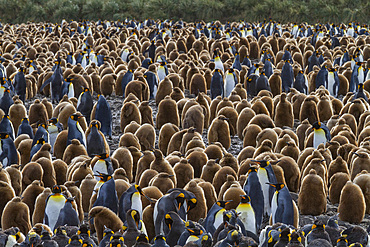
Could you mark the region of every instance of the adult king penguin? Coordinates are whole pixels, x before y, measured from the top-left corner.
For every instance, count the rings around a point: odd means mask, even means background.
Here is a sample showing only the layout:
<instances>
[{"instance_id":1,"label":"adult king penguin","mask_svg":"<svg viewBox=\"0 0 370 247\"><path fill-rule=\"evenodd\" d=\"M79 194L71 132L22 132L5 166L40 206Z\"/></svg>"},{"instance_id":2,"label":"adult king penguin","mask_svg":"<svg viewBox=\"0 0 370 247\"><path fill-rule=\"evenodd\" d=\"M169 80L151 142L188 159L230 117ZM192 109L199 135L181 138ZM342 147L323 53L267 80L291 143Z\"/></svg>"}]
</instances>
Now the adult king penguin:
<instances>
[{"instance_id":1,"label":"adult king penguin","mask_svg":"<svg viewBox=\"0 0 370 247\"><path fill-rule=\"evenodd\" d=\"M263 217L264 211L264 196L262 188L261 183L258 176L256 167L253 166L249 168L248 172L248 176L243 188L243 189L248 196L249 196L251 200L251 204L255 214L255 220L257 229L259 229L262 224Z\"/></svg>"},{"instance_id":2,"label":"adult king penguin","mask_svg":"<svg viewBox=\"0 0 370 247\"><path fill-rule=\"evenodd\" d=\"M47 225L53 230L58 219L60 211L64 206L67 198L63 195L60 186L56 185L54 185L52 189L52 194L47 197L45 205L45 210L43 223Z\"/></svg>"},{"instance_id":3,"label":"adult king penguin","mask_svg":"<svg viewBox=\"0 0 370 247\"><path fill-rule=\"evenodd\" d=\"M211 233L213 235L217 229L223 222L223 215L226 210L225 209L226 205L230 203L232 201L216 201L210 209L207 214L207 216L203 223L203 225L207 232Z\"/></svg>"},{"instance_id":4,"label":"adult king penguin","mask_svg":"<svg viewBox=\"0 0 370 247\"><path fill-rule=\"evenodd\" d=\"M118 211L118 198L117 193L115 187L115 182L112 176L110 175L99 173L99 176L104 182L99 189L96 201L94 202L93 207L98 206L103 206L111 209L116 215Z\"/></svg>"},{"instance_id":5,"label":"adult king penguin","mask_svg":"<svg viewBox=\"0 0 370 247\"><path fill-rule=\"evenodd\" d=\"M310 131L314 131L313 141L313 145L316 150L318 146L320 145L318 144L325 143L331 140L331 138L330 131L326 125L318 121L319 122L315 122L311 128Z\"/></svg>"},{"instance_id":6,"label":"adult king penguin","mask_svg":"<svg viewBox=\"0 0 370 247\"><path fill-rule=\"evenodd\" d=\"M211 97L212 100L218 96L223 96L224 94L223 76L220 69L215 69L215 70L211 79L210 91Z\"/></svg>"},{"instance_id":7,"label":"adult king penguin","mask_svg":"<svg viewBox=\"0 0 370 247\"><path fill-rule=\"evenodd\" d=\"M264 197L264 214L270 215L271 213L271 201L274 194L274 189L267 183L277 183L277 180L275 174L269 161L265 160L252 160L254 161L251 161L256 163L260 166L257 173L260 182Z\"/></svg>"},{"instance_id":8,"label":"adult king penguin","mask_svg":"<svg viewBox=\"0 0 370 247\"><path fill-rule=\"evenodd\" d=\"M0 161L4 167L10 166L12 164L18 164L18 155L14 142L7 133L0 133L0 137L1 147L0 146L1 152L0 157Z\"/></svg>"},{"instance_id":9,"label":"adult king penguin","mask_svg":"<svg viewBox=\"0 0 370 247\"><path fill-rule=\"evenodd\" d=\"M238 212L239 218L244 225L245 229L252 232L252 233L257 234L256 223L255 214L252 206L251 205L251 200L249 196L247 195L240 195L241 199L241 203L237 206L236 211Z\"/></svg>"},{"instance_id":10,"label":"adult king penguin","mask_svg":"<svg viewBox=\"0 0 370 247\"><path fill-rule=\"evenodd\" d=\"M276 190L273 196L271 206L271 225L272 225L279 222L285 224L294 226L294 207L292 199L288 189L287 188L284 184L280 183L276 183L274 184L270 183L269 185L276 189Z\"/></svg>"},{"instance_id":11,"label":"adult king penguin","mask_svg":"<svg viewBox=\"0 0 370 247\"><path fill-rule=\"evenodd\" d=\"M126 191L121 195L119 202L119 216L124 223L126 220L126 214L128 210L133 209L137 210L139 213L141 217L143 209L142 208L141 195L146 196L146 198L150 201L152 200L144 194L141 189L138 185L134 184Z\"/></svg>"},{"instance_id":12,"label":"adult king penguin","mask_svg":"<svg viewBox=\"0 0 370 247\"><path fill-rule=\"evenodd\" d=\"M86 137L84 132L82 128L78 122L78 119L84 117L81 115L77 114L73 114L69 117L68 122L68 133L67 146L70 144L73 139L78 139L82 145L84 145L86 148Z\"/></svg>"}]
</instances>

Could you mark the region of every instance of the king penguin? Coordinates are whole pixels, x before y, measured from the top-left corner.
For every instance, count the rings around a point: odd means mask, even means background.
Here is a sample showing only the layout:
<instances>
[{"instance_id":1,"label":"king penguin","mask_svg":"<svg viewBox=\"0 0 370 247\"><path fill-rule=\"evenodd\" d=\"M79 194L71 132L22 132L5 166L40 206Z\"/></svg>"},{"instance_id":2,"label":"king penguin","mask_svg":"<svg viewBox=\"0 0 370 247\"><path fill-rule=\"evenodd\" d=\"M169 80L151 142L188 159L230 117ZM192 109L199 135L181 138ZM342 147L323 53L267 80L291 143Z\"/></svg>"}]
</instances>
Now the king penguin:
<instances>
[{"instance_id":1,"label":"king penguin","mask_svg":"<svg viewBox=\"0 0 370 247\"><path fill-rule=\"evenodd\" d=\"M25 68L21 66L19 69L19 71L15 76L13 81L15 92L24 103L25 99L27 87L25 75Z\"/></svg>"},{"instance_id":2,"label":"king penguin","mask_svg":"<svg viewBox=\"0 0 370 247\"><path fill-rule=\"evenodd\" d=\"M84 117L80 115L75 113L70 116L68 120L68 131L67 146L70 144L73 139L78 139L82 145L84 145L86 148L86 137L84 132L78 121L78 119Z\"/></svg>"},{"instance_id":3,"label":"king penguin","mask_svg":"<svg viewBox=\"0 0 370 247\"><path fill-rule=\"evenodd\" d=\"M78 98L77 109L85 118L87 122L88 125L90 121L90 117L93 106L93 101L91 93L91 90L88 88L84 88L84 90L80 95Z\"/></svg>"},{"instance_id":4,"label":"king penguin","mask_svg":"<svg viewBox=\"0 0 370 247\"><path fill-rule=\"evenodd\" d=\"M223 96L224 92L223 77L223 76L220 69L215 69L213 75L211 79L210 91L211 97L212 100L218 96Z\"/></svg>"},{"instance_id":5,"label":"king penguin","mask_svg":"<svg viewBox=\"0 0 370 247\"><path fill-rule=\"evenodd\" d=\"M14 135L15 137L13 125L10 119L9 115L5 114L2 119L0 123L0 132L4 133L8 133L11 139L14 140Z\"/></svg>"},{"instance_id":6,"label":"king penguin","mask_svg":"<svg viewBox=\"0 0 370 247\"><path fill-rule=\"evenodd\" d=\"M234 61L232 67L232 69L237 69L235 70L241 71L242 69L242 67L240 61L240 55L237 51L235 54Z\"/></svg>"},{"instance_id":7,"label":"king penguin","mask_svg":"<svg viewBox=\"0 0 370 247\"><path fill-rule=\"evenodd\" d=\"M310 131L314 131L313 141L313 145L316 150L318 146L320 145L318 144L329 142L331 139L330 131L326 125L320 122L315 122L311 128Z\"/></svg>"},{"instance_id":8,"label":"king penguin","mask_svg":"<svg viewBox=\"0 0 370 247\"><path fill-rule=\"evenodd\" d=\"M185 202L185 193L182 192L177 190L173 190L173 191L161 197L156 203L154 208L153 217L155 228L155 233L156 235L160 234L164 232L163 226L164 222L164 215L171 211L179 213L181 209ZM187 219L182 219L185 220Z\"/></svg>"},{"instance_id":9,"label":"king penguin","mask_svg":"<svg viewBox=\"0 0 370 247\"><path fill-rule=\"evenodd\" d=\"M160 64L157 70L157 73L159 81L160 83L168 74L168 72L166 68L167 68L167 63L163 61L161 62L160 63Z\"/></svg>"},{"instance_id":10,"label":"king penguin","mask_svg":"<svg viewBox=\"0 0 370 247\"><path fill-rule=\"evenodd\" d=\"M98 206L103 206L108 208L114 212L116 215L118 211L118 198L117 193L115 187L115 182L112 176L110 175L100 173L100 177L104 182L100 188L99 189L96 201L94 202L93 207Z\"/></svg>"},{"instance_id":11,"label":"king penguin","mask_svg":"<svg viewBox=\"0 0 370 247\"><path fill-rule=\"evenodd\" d=\"M29 136L32 140L34 136L33 135L33 130L29 123L29 122L28 118L23 118L21 124L19 125L17 134L18 136L22 134L26 134L29 135Z\"/></svg>"},{"instance_id":12,"label":"king penguin","mask_svg":"<svg viewBox=\"0 0 370 247\"><path fill-rule=\"evenodd\" d=\"M14 104L14 102L11 96L11 92L9 88L8 88L4 90L4 93L0 100L0 109L2 109L6 115L7 113L8 115L10 106Z\"/></svg>"},{"instance_id":13,"label":"king penguin","mask_svg":"<svg viewBox=\"0 0 370 247\"><path fill-rule=\"evenodd\" d=\"M95 174L95 178L99 181L101 179L100 174L112 175L114 171L109 155L109 154L104 153L102 154L97 155L98 159L93 168L93 173Z\"/></svg>"},{"instance_id":14,"label":"king penguin","mask_svg":"<svg viewBox=\"0 0 370 247\"><path fill-rule=\"evenodd\" d=\"M290 88L293 87L294 78L294 74L293 69L289 61L290 60L285 60L285 62L282 69L281 76L282 82L282 86L283 92L289 93L290 92Z\"/></svg>"},{"instance_id":15,"label":"king penguin","mask_svg":"<svg viewBox=\"0 0 370 247\"><path fill-rule=\"evenodd\" d=\"M43 138L39 138L41 139L37 140L36 144L33 146L32 146L30 154L30 161L31 161L33 156L41 149L42 145L44 145L46 143L44 139Z\"/></svg>"},{"instance_id":16,"label":"king penguin","mask_svg":"<svg viewBox=\"0 0 370 247\"><path fill-rule=\"evenodd\" d=\"M74 198L68 198L65 200L65 204L59 213L59 216L55 225L54 228L55 229L60 226L78 226L81 224L80 223L77 211L74 209L73 204L75 203Z\"/></svg>"},{"instance_id":17,"label":"king penguin","mask_svg":"<svg viewBox=\"0 0 370 247\"><path fill-rule=\"evenodd\" d=\"M64 206L67 198L60 192L62 192L60 186L56 185L54 185L52 189L52 194L47 197L45 205L45 210L43 223L47 225L53 230L58 219L60 211Z\"/></svg>"},{"instance_id":18,"label":"king penguin","mask_svg":"<svg viewBox=\"0 0 370 247\"><path fill-rule=\"evenodd\" d=\"M129 82L133 80L133 70L131 69L129 69L124 75L122 78L121 82L121 86L123 95L124 98L125 96L125 89Z\"/></svg>"},{"instance_id":19,"label":"king penguin","mask_svg":"<svg viewBox=\"0 0 370 247\"><path fill-rule=\"evenodd\" d=\"M109 103L108 103L103 95L98 96L98 101L96 105L95 118L97 120L101 123L101 126L100 131L106 136L112 137L112 115Z\"/></svg>"},{"instance_id":20,"label":"king penguin","mask_svg":"<svg viewBox=\"0 0 370 247\"><path fill-rule=\"evenodd\" d=\"M361 83L358 85L358 89L354 96L352 101L359 98L363 98L367 103L368 101L368 99L365 93L364 92L364 85L365 84Z\"/></svg>"},{"instance_id":21,"label":"king penguin","mask_svg":"<svg viewBox=\"0 0 370 247\"><path fill-rule=\"evenodd\" d=\"M308 83L307 76L305 75L303 70L300 70L297 75L294 82L294 88L296 89L301 93L308 94Z\"/></svg>"},{"instance_id":22,"label":"king penguin","mask_svg":"<svg viewBox=\"0 0 370 247\"><path fill-rule=\"evenodd\" d=\"M93 120L90 124L90 132L86 138L87 142L87 151L89 156L92 157L106 152L105 145L105 138L103 134L99 131L100 125L99 127L99 123L97 120Z\"/></svg>"},{"instance_id":23,"label":"king penguin","mask_svg":"<svg viewBox=\"0 0 370 247\"><path fill-rule=\"evenodd\" d=\"M238 217L244 225L245 229L255 234L257 234L255 213L252 206L251 205L251 200L249 196L247 195L240 195L241 199L240 203L237 207L236 210L238 213L239 217Z\"/></svg>"},{"instance_id":24,"label":"king penguin","mask_svg":"<svg viewBox=\"0 0 370 247\"><path fill-rule=\"evenodd\" d=\"M39 139L43 138L46 141L44 142L49 142L49 134L47 130L46 126L43 122L42 124L39 124L38 128L35 134L33 139L32 146L33 147Z\"/></svg>"},{"instance_id":25,"label":"king penguin","mask_svg":"<svg viewBox=\"0 0 370 247\"><path fill-rule=\"evenodd\" d=\"M234 70L232 69L228 69L225 77L224 92L223 98L224 97L229 97L231 94L231 92L234 88L236 84L236 80Z\"/></svg>"},{"instance_id":26,"label":"king penguin","mask_svg":"<svg viewBox=\"0 0 370 247\"><path fill-rule=\"evenodd\" d=\"M213 205L208 212L207 215L206 219L203 221L203 225L207 232L211 233L212 236L218 228L223 222L223 215L226 210L225 209L226 205L230 203L232 201L218 201L213 204Z\"/></svg>"},{"instance_id":27,"label":"king penguin","mask_svg":"<svg viewBox=\"0 0 370 247\"><path fill-rule=\"evenodd\" d=\"M245 192L250 198L252 207L254 211L255 215L255 220L257 229L259 229L262 224L263 217L264 211L264 195L262 189L261 182L259 181L259 177L257 173L257 168L253 166L249 168L248 172L248 176L243 188Z\"/></svg>"},{"instance_id":28,"label":"king penguin","mask_svg":"<svg viewBox=\"0 0 370 247\"><path fill-rule=\"evenodd\" d=\"M332 68L330 68L328 74L328 84L327 89L328 89L331 96L337 97L337 95L339 88L339 78L336 69Z\"/></svg>"},{"instance_id":29,"label":"king penguin","mask_svg":"<svg viewBox=\"0 0 370 247\"><path fill-rule=\"evenodd\" d=\"M270 183L269 185L275 188L276 190L273 196L271 206L271 215L272 225L278 223L278 222L289 225L294 225L294 208L292 199L288 189L287 188L284 184L280 183L276 183L274 184Z\"/></svg>"},{"instance_id":30,"label":"king penguin","mask_svg":"<svg viewBox=\"0 0 370 247\"><path fill-rule=\"evenodd\" d=\"M138 185L134 184L127 190L121 195L119 202L119 216L124 223L126 220L126 214L128 210L133 209L137 210L139 212L140 216L142 216L143 208L142 209L141 195L142 195L147 197L150 202L152 200L144 194L141 189Z\"/></svg>"},{"instance_id":31,"label":"king penguin","mask_svg":"<svg viewBox=\"0 0 370 247\"><path fill-rule=\"evenodd\" d=\"M252 160L254 161L251 161L256 163L260 166L257 173L260 182L264 197L264 213L268 215L270 215L271 211L271 201L274 193L274 189L267 183L277 183L277 180L273 170L269 161L265 160Z\"/></svg>"},{"instance_id":32,"label":"king penguin","mask_svg":"<svg viewBox=\"0 0 370 247\"><path fill-rule=\"evenodd\" d=\"M62 92L62 86L64 81L63 76L63 72L61 66L60 68L61 62L61 58L58 56L57 60L55 61L56 67L55 67L53 75L47 80L46 80L40 88L39 91L42 92L45 86L49 84L50 84L50 87L52 102L59 102L62 98L63 97Z\"/></svg>"},{"instance_id":33,"label":"king penguin","mask_svg":"<svg viewBox=\"0 0 370 247\"><path fill-rule=\"evenodd\" d=\"M0 139L1 147L0 145L1 152L0 157L0 161L2 164L4 168L13 164L18 164L18 155L14 142L7 133L0 133Z\"/></svg>"},{"instance_id":34,"label":"king penguin","mask_svg":"<svg viewBox=\"0 0 370 247\"><path fill-rule=\"evenodd\" d=\"M49 134L49 142L52 148L51 150L53 153L53 148L57 137L59 133L59 132L63 131L63 127L61 123L59 123L58 119L55 117L48 120L49 123L47 127L47 130Z\"/></svg>"},{"instance_id":35,"label":"king penguin","mask_svg":"<svg viewBox=\"0 0 370 247\"><path fill-rule=\"evenodd\" d=\"M224 66L220 58L220 55L217 49L214 53L215 55L214 61L215 65L215 69L219 69L222 73L223 75L224 73Z\"/></svg>"},{"instance_id":36,"label":"king penguin","mask_svg":"<svg viewBox=\"0 0 370 247\"><path fill-rule=\"evenodd\" d=\"M150 99L155 99L158 87L158 82L156 74L150 71L147 71L144 75L144 77L146 80L149 86L150 94Z\"/></svg>"}]
</instances>

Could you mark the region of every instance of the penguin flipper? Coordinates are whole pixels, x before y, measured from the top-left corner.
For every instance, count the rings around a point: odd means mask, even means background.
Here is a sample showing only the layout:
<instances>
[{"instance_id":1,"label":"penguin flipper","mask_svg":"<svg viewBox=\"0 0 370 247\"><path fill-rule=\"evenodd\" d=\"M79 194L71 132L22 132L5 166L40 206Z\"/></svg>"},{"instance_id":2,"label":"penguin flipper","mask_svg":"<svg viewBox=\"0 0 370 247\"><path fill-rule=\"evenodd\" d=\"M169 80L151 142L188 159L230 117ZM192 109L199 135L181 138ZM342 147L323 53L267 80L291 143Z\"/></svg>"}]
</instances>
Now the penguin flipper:
<instances>
[{"instance_id":1,"label":"penguin flipper","mask_svg":"<svg viewBox=\"0 0 370 247\"><path fill-rule=\"evenodd\" d=\"M52 80L52 77L49 78L49 79L45 81L43 85L40 87L39 92L43 92L42 91L45 87L46 86L50 84Z\"/></svg>"}]
</instances>

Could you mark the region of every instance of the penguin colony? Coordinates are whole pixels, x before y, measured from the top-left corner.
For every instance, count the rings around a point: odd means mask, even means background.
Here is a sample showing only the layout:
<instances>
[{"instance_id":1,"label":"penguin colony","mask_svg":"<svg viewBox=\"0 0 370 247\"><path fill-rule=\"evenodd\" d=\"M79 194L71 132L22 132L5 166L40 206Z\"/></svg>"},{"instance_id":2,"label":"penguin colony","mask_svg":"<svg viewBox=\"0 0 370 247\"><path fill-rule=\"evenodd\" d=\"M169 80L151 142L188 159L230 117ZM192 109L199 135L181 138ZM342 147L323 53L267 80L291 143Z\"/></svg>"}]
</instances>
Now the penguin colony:
<instances>
[{"instance_id":1,"label":"penguin colony","mask_svg":"<svg viewBox=\"0 0 370 247\"><path fill-rule=\"evenodd\" d=\"M370 213L370 114L369 108L370 76L370 45L369 26L356 23L342 24L282 24L271 20L258 23L236 22L186 23L182 21L98 21L68 22L63 20L61 24L31 23L16 25L0 23L0 125L1 155L0 182L1 246L72 246L76 247L187 246L370 246L369 228L364 227L364 217ZM239 140L243 148L234 147Z\"/></svg>"}]
</instances>

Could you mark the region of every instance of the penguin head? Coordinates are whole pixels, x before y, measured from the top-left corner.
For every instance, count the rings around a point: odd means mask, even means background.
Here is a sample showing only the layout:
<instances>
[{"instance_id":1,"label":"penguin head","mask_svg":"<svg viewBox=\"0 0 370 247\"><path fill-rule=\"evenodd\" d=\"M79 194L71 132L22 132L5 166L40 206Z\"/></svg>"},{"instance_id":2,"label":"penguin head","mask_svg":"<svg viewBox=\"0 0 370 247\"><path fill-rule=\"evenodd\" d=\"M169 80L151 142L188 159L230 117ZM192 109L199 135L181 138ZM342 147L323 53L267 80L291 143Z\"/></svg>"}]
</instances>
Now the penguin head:
<instances>
[{"instance_id":1,"label":"penguin head","mask_svg":"<svg viewBox=\"0 0 370 247\"><path fill-rule=\"evenodd\" d=\"M103 237L104 237L109 234L113 235L114 233L111 229L106 227L107 226L104 226Z\"/></svg>"},{"instance_id":2,"label":"penguin head","mask_svg":"<svg viewBox=\"0 0 370 247\"><path fill-rule=\"evenodd\" d=\"M258 170L258 168L254 166L251 166L248 170L248 174L252 172L257 172Z\"/></svg>"},{"instance_id":3,"label":"penguin head","mask_svg":"<svg viewBox=\"0 0 370 247\"><path fill-rule=\"evenodd\" d=\"M179 193L176 198L177 205L177 209L180 210L181 206L183 205L185 201L185 197L184 193Z\"/></svg>"},{"instance_id":4,"label":"penguin head","mask_svg":"<svg viewBox=\"0 0 370 247\"><path fill-rule=\"evenodd\" d=\"M141 233L138 237L137 235L136 242L137 243L141 242L144 243L149 243L149 238L145 235L147 234Z\"/></svg>"},{"instance_id":5,"label":"penguin head","mask_svg":"<svg viewBox=\"0 0 370 247\"><path fill-rule=\"evenodd\" d=\"M170 214L166 214L165 217L165 222L166 224L169 228L171 230L173 222L172 218Z\"/></svg>"},{"instance_id":6,"label":"penguin head","mask_svg":"<svg viewBox=\"0 0 370 247\"><path fill-rule=\"evenodd\" d=\"M5 133L0 133L0 139L5 139L9 138L9 134Z\"/></svg>"},{"instance_id":7,"label":"penguin head","mask_svg":"<svg viewBox=\"0 0 370 247\"><path fill-rule=\"evenodd\" d=\"M340 236L337 240L337 246L338 244L338 243L343 242L347 243L348 245L348 241L346 237L342 236Z\"/></svg>"},{"instance_id":8,"label":"penguin head","mask_svg":"<svg viewBox=\"0 0 370 247\"><path fill-rule=\"evenodd\" d=\"M66 80L66 82L71 82L75 79L72 77L67 77Z\"/></svg>"},{"instance_id":9,"label":"penguin head","mask_svg":"<svg viewBox=\"0 0 370 247\"><path fill-rule=\"evenodd\" d=\"M46 129L46 125L43 123L42 123L38 125L39 129L41 127L45 129Z\"/></svg>"},{"instance_id":10,"label":"penguin head","mask_svg":"<svg viewBox=\"0 0 370 247\"><path fill-rule=\"evenodd\" d=\"M227 207L225 206L233 201L231 200L227 200L229 201L217 201L216 204L221 207L223 208Z\"/></svg>"},{"instance_id":11,"label":"penguin head","mask_svg":"<svg viewBox=\"0 0 370 247\"><path fill-rule=\"evenodd\" d=\"M192 209L196 207L197 203L197 202L196 198L190 198L192 199L188 200L187 205L188 203L187 213Z\"/></svg>"},{"instance_id":12,"label":"penguin head","mask_svg":"<svg viewBox=\"0 0 370 247\"><path fill-rule=\"evenodd\" d=\"M241 199L241 203L250 203L251 200L249 196L247 195L240 195Z\"/></svg>"},{"instance_id":13,"label":"penguin head","mask_svg":"<svg viewBox=\"0 0 370 247\"><path fill-rule=\"evenodd\" d=\"M363 91L364 87L364 84L363 83L359 83L358 86L359 91L361 88Z\"/></svg>"},{"instance_id":14,"label":"penguin head","mask_svg":"<svg viewBox=\"0 0 370 247\"><path fill-rule=\"evenodd\" d=\"M316 129L317 130L321 128L321 122L318 121L313 124L313 129Z\"/></svg>"},{"instance_id":15,"label":"penguin head","mask_svg":"<svg viewBox=\"0 0 370 247\"><path fill-rule=\"evenodd\" d=\"M47 121L51 124L56 125L58 123L58 119L55 117L52 118Z\"/></svg>"},{"instance_id":16,"label":"penguin head","mask_svg":"<svg viewBox=\"0 0 370 247\"><path fill-rule=\"evenodd\" d=\"M285 186L285 184L281 183L275 183L277 184L269 183L268 182L269 185L275 188L276 188L277 192L278 191L284 188Z\"/></svg>"},{"instance_id":17,"label":"penguin head","mask_svg":"<svg viewBox=\"0 0 370 247\"><path fill-rule=\"evenodd\" d=\"M54 234L57 235L62 235L67 236L66 227L64 226L60 226L58 227L54 230Z\"/></svg>"},{"instance_id":18,"label":"penguin head","mask_svg":"<svg viewBox=\"0 0 370 247\"><path fill-rule=\"evenodd\" d=\"M320 220L315 220L314 224L312 226L312 230L317 229L325 229L325 224Z\"/></svg>"},{"instance_id":19,"label":"penguin head","mask_svg":"<svg viewBox=\"0 0 370 247\"><path fill-rule=\"evenodd\" d=\"M264 168L270 165L270 162L266 160L252 160L252 162L257 163L260 167Z\"/></svg>"},{"instance_id":20,"label":"penguin head","mask_svg":"<svg viewBox=\"0 0 370 247\"><path fill-rule=\"evenodd\" d=\"M83 240L82 247L93 247L92 243L88 242L87 240Z\"/></svg>"},{"instance_id":21,"label":"penguin head","mask_svg":"<svg viewBox=\"0 0 370 247\"><path fill-rule=\"evenodd\" d=\"M58 192L58 194L62 192L61 187L58 185L54 185L52 189L52 193L57 194Z\"/></svg>"},{"instance_id":22,"label":"penguin head","mask_svg":"<svg viewBox=\"0 0 370 247\"><path fill-rule=\"evenodd\" d=\"M84 116L74 113L76 114L72 114L70 117L70 119L75 120L73 121L78 121L78 119L83 117Z\"/></svg>"},{"instance_id":23,"label":"penguin head","mask_svg":"<svg viewBox=\"0 0 370 247\"><path fill-rule=\"evenodd\" d=\"M158 235L154 238L154 242L162 240L162 241L166 241L166 238L162 235Z\"/></svg>"},{"instance_id":24,"label":"penguin head","mask_svg":"<svg viewBox=\"0 0 370 247\"><path fill-rule=\"evenodd\" d=\"M137 228L140 221L140 215L138 211L134 209L132 211L131 209L130 215L134 220L136 224Z\"/></svg>"},{"instance_id":25,"label":"penguin head","mask_svg":"<svg viewBox=\"0 0 370 247\"><path fill-rule=\"evenodd\" d=\"M105 153L101 153L103 154L96 155L99 159L104 160L108 158L109 158L109 154Z\"/></svg>"},{"instance_id":26,"label":"penguin head","mask_svg":"<svg viewBox=\"0 0 370 247\"><path fill-rule=\"evenodd\" d=\"M38 139L35 145L40 144L42 145L46 143L44 138L39 138L41 139Z\"/></svg>"},{"instance_id":27,"label":"penguin head","mask_svg":"<svg viewBox=\"0 0 370 247\"><path fill-rule=\"evenodd\" d=\"M10 116L7 114L6 113L3 117L3 119L10 119Z\"/></svg>"}]
</instances>

